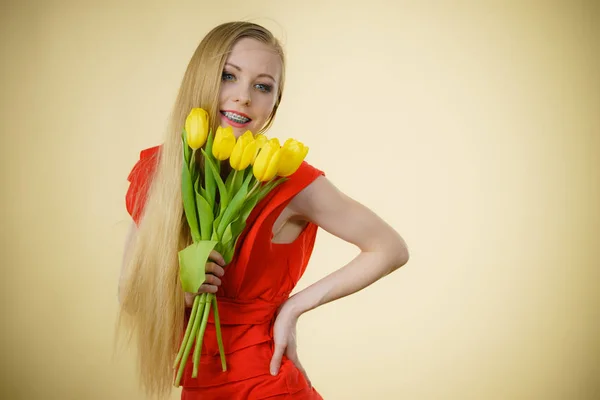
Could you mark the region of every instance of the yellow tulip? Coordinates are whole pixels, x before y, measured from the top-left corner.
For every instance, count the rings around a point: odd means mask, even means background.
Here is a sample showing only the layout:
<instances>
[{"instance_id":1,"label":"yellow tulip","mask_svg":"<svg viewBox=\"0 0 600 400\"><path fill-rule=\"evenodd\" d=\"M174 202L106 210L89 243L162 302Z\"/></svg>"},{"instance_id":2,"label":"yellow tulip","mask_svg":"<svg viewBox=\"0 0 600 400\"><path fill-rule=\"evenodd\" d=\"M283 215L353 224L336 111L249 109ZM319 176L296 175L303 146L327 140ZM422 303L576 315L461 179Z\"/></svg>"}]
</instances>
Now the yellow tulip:
<instances>
[{"instance_id":1,"label":"yellow tulip","mask_svg":"<svg viewBox=\"0 0 600 400\"><path fill-rule=\"evenodd\" d=\"M208 114L203 108L193 108L186 118L185 126L187 145L195 151L204 145L207 139L209 127L209 121Z\"/></svg>"},{"instance_id":2,"label":"yellow tulip","mask_svg":"<svg viewBox=\"0 0 600 400\"><path fill-rule=\"evenodd\" d=\"M255 139L257 146L255 154L251 162L251 165L253 165L259 152L267 142L268 140L266 136L262 134L255 135Z\"/></svg>"},{"instance_id":3,"label":"yellow tulip","mask_svg":"<svg viewBox=\"0 0 600 400\"><path fill-rule=\"evenodd\" d=\"M233 129L230 125L225 128L219 126L217 129L214 140L212 150L213 156L217 159L221 161L225 160L230 157L236 143L236 139L233 133Z\"/></svg>"},{"instance_id":4,"label":"yellow tulip","mask_svg":"<svg viewBox=\"0 0 600 400\"><path fill-rule=\"evenodd\" d=\"M243 135L238 138L232 151L230 158L230 164L232 168L239 171L243 170L249 166L255 155L257 145L252 133L253 132L247 131Z\"/></svg>"},{"instance_id":5,"label":"yellow tulip","mask_svg":"<svg viewBox=\"0 0 600 400\"><path fill-rule=\"evenodd\" d=\"M277 174L282 177L286 177L292 175L299 167L307 155L309 148L299 141L289 138L286 141L282 147L281 156L279 163Z\"/></svg>"},{"instance_id":6,"label":"yellow tulip","mask_svg":"<svg viewBox=\"0 0 600 400\"><path fill-rule=\"evenodd\" d=\"M253 168L253 173L257 180L261 182L265 182L274 178L277 173L281 152L281 147L277 138L272 138L263 147L256 158Z\"/></svg>"},{"instance_id":7,"label":"yellow tulip","mask_svg":"<svg viewBox=\"0 0 600 400\"><path fill-rule=\"evenodd\" d=\"M266 144L268 140L266 136L263 134L257 134L254 139L256 140L258 148L260 149Z\"/></svg>"}]
</instances>

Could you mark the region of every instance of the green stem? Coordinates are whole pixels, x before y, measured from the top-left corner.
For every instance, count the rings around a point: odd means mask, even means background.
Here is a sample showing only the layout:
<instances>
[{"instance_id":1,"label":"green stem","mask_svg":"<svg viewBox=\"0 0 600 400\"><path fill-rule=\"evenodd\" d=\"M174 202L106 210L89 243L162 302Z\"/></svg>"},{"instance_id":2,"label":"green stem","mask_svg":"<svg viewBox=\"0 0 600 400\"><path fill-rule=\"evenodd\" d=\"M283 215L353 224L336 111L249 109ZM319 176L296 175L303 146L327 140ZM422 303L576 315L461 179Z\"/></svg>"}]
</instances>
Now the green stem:
<instances>
[{"instance_id":1,"label":"green stem","mask_svg":"<svg viewBox=\"0 0 600 400\"><path fill-rule=\"evenodd\" d=\"M190 318L188 322L184 337L181 343L180 348L174 363L173 368L176 368L182 356L190 335L195 318L196 312L198 308L199 302L199 296L195 296L192 308L190 315Z\"/></svg>"},{"instance_id":2,"label":"green stem","mask_svg":"<svg viewBox=\"0 0 600 400\"><path fill-rule=\"evenodd\" d=\"M180 383L190 351L195 337L198 330L198 326L200 322L200 318L195 318L192 329L191 334L187 343L186 344L184 352L179 367L177 376L175 382L175 387L179 387ZM203 304L200 300L200 307L203 307Z\"/></svg>"},{"instance_id":3,"label":"green stem","mask_svg":"<svg viewBox=\"0 0 600 400\"><path fill-rule=\"evenodd\" d=\"M260 184L261 183L258 179L246 196L246 199L249 198L256 189Z\"/></svg>"},{"instance_id":4,"label":"green stem","mask_svg":"<svg viewBox=\"0 0 600 400\"><path fill-rule=\"evenodd\" d=\"M231 184L231 188L229 188L228 192L233 194L234 188L235 190L236 183L236 179L238 171L239 170L234 169L233 178L232 176Z\"/></svg>"},{"instance_id":5,"label":"green stem","mask_svg":"<svg viewBox=\"0 0 600 400\"><path fill-rule=\"evenodd\" d=\"M196 150L198 149L193 149L192 154L190 158L189 165L190 175L191 173L192 170L193 172L193 166L195 162L195 158Z\"/></svg>"},{"instance_id":6,"label":"green stem","mask_svg":"<svg viewBox=\"0 0 600 400\"><path fill-rule=\"evenodd\" d=\"M196 345L193 357L193 367L192 378L196 378L198 373L198 367L203 339L211 307L212 297L215 295L208 293L204 299L205 303L202 318L202 322L197 337ZM201 316L199 311L198 316L199 317Z\"/></svg>"},{"instance_id":7,"label":"green stem","mask_svg":"<svg viewBox=\"0 0 600 400\"><path fill-rule=\"evenodd\" d=\"M212 302L213 313L214 311L214 319L217 339L218 345L222 366L222 370L224 373L227 369L223 343L221 333L220 319L218 309L217 298L215 295Z\"/></svg>"}]
</instances>

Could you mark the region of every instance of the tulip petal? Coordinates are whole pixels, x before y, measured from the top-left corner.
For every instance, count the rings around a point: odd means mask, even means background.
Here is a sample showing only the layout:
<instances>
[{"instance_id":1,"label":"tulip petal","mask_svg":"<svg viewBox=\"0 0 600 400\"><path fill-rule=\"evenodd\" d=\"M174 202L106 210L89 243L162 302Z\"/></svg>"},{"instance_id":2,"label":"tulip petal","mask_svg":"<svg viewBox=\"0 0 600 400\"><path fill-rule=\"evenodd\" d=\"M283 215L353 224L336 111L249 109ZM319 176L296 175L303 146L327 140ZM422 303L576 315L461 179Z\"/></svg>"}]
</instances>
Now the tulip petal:
<instances>
[{"instance_id":1,"label":"tulip petal","mask_svg":"<svg viewBox=\"0 0 600 400\"><path fill-rule=\"evenodd\" d=\"M304 146L304 144L294 139L288 138L282 147L283 151L277 174L282 177L286 177L296 172L296 171L302 163L308 151L308 147Z\"/></svg>"},{"instance_id":2,"label":"tulip petal","mask_svg":"<svg viewBox=\"0 0 600 400\"><path fill-rule=\"evenodd\" d=\"M232 168L236 170L241 170L240 165L241 165L244 146L244 143L242 137L241 137L237 139L237 140L230 157L230 164Z\"/></svg>"},{"instance_id":3,"label":"tulip petal","mask_svg":"<svg viewBox=\"0 0 600 400\"><path fill-rule=\"evenodd\" d=\"M186 118L185 125L187 143L192 149L196 150L204 145L208 135L209 120L207 112L201 108L193 108Z\"/></svg>"},{"instance_id":4,"label":"tulip petal","mask_svg":"<svg viewBox=\"0 0 600 400\"><path fill-rule=\"evenodd\" d=\"M281 149L277 149L277 150L270 160L268 167L265 173L265 176L263 176L264 181L268 181L274 178L277 172L281 154Z\"/></svg>"},{"instance_id":5,"label":"tulip petal","mask_svg":"<svg viewBox=\"0 0 600 400\"><path fill-rule=\"evenodd\" d=\"M250 164L254 158L255 155L257 150L257 143L253 140L247 144L244 150L242 157L242 164L240 165L240 169L246 169Z\"/></svg>"}]
</instances>

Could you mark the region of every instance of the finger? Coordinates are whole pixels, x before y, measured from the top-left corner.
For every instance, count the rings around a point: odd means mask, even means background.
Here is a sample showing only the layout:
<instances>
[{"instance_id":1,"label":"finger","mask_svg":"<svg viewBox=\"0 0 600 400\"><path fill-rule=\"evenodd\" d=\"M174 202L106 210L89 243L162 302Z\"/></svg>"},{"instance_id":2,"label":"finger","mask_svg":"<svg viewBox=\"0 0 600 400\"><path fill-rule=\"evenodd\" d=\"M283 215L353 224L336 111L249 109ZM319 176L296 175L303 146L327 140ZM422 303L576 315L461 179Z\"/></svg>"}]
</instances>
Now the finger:
<instances>
[{"instance_id":1,"label":"finger","mask_svg":"<svg viewBox=\"0 0 600 400\"><path fill-rule=\"evenodd\" d=\"M217 286L221 285L221 278L220 280L217 276L210 274L206 274L204 284L212 285Z\"/></svg>"},{"instance_id":2,"label":"finger","mask_svg":"<svg viewBox=\"0 0 600 400\"><path fill-rule=\"evenodd\" d=\"M212 250L209 256L210 259L218 263L219 265L224 266L226 264L224 259L221 254L214 250Z\"/></svg>"},{"instance_id":3,"label":"finger","mask_svg":"<svg viewBox=\"0 0 600 400\"><path fill-rule=\"evenodd\" d=\"M218 287L214 285L206 284L202 284L199 289L198 293L216 293L218 289Z\"/></svg>"},{"instance_id":4,"label":"finger","mask_svg":"<svg viewBox=\"0 0 600 400\"><path fill-rule=\"evenodd\" d=\"M273 356L270 365L270 371L273 376L277 375L278 372L280 367L282 358L286 347L285 344L276 344L275 347Z\"/></svg>"},{"instance_id":5,"label":"finger","mask_svg":"<svg viewBox=\"0 0 600 400\"><path fill-rule=\"evenodd\" d=\"M193 305L194 299L196 295L197 294L191 293L186 293L188 292L184 293L185 297L184 296L186 308L187 307L192 307Z\"/></svg>"},{"instance_id":6,"label":"finger","mask_svg":"<svg viewBox=\"0 0 600 400\"><path fill-rule=\"evenodd\" d=\"M206 264L205 271L213 274L220 277L224 276L225 272L223 268L215 263L210 262Z\"/></svg>"}]
</instances>

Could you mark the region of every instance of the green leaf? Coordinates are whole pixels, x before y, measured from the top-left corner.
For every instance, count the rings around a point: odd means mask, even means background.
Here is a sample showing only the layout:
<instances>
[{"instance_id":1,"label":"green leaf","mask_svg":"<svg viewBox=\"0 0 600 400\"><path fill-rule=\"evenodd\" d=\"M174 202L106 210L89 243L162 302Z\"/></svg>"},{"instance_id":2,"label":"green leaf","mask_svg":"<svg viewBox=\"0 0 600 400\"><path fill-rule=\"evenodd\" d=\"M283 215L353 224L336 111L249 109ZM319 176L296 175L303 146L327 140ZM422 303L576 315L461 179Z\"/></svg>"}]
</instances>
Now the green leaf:
<instances>
[{"instance_id":1,"label":"green leaf","mask_svg":"<svg viewBox=\"0 0 600 400\"><path fill-rule=\"evenodd\" d=\"M232 189L228 192L233 193L232 184L233 179L236 174L236 172L235 170L231 170L225 182L225 186L230 189Z\"/></svg>"},{"instance_id":2,"label":"green leaf","mask_svg":"<svg viewBox=\"0 0 600 400\"><path fill-rule=\"evenodd\" d=\"M277 186L283 183L289 179L290 178L278 178L280 179L273 180L264 185L263 187L259 189L256 195L258 197L259 201L263 199L265 197Z\"/></svg>"},{"instance_id":3,"label":"green leaf","mask_svg":"<svg viewBox=\"0 0 600 400\"><path fill-rule=\"evenodd\" d=\"M206 192L205 196L207 201L214 211L214 207L216 199L216 184L215 179L213 176L212 170L209 168L205 168L205 180Z\"/></svg>"},{"instance_id":4,"label":"green leaf","mask_svg":"<svg viewBox=\"0 0 600 400\"><path fill-rule=\"evenodd\" d=\"M229 247L228 247L223 250L222 255L226 263L230 263L233 258L235 247L233 246Z\"/></svg>"},{"instance_id":5,"label":"green leaf","mask_svg":"<svg viewBox=\"0 0 600 400\"><path fill-rule=\"evenodd\" d=\"M212 156L212 148L214 137L214 135L211 128L209 131L209 133L207 139L205 149L206 147L206 153Z\"/></svg>"},{"instance_id":6,"label":"green leaf","mask_svg":"<svg viewBox=\"0 0 600 400\"><path fill-rule=\"evenodd\" d=\"M221 240L222 243L226 243L230 242L233 238L232 229L232 224L229 224L225 229L222 237Z\"/></svg>"},{"instance_id":7,"label":"green leaf","mask_svg":"<svg viewBox=\"0 0 600 400\"><path fill-rule=\"evenodd\" d=\"M211 240L216 240L220 242L221 240L221 238L219 234L218 236L217 229L222 218L222 214L220 214L214 219L213 226L213 230L211 238Z\"/></svg>"},{"instance_id":8,"label":"green leaf","mask_svg":"<svg viewBox=\"0 0 600 400\"><path fill-rule=\"evenodd\" d=\"M205 198L208 203L207 195L208 197L207 191L205 189L201 187L200 190L200 192L196 194L199 194Z\"/></svg>"},{"instance_id":9,"label":"green leaf","mask_svg":"<svg viewBox=\"0 0 600 400\"><path fill-rule=\"evenodd\" d=\"M187 136L185 129L183 129L182 134L182 142L184 151L183 156L187 166L189 163L191 155L191 149L187 144L187 140L186 136Z\"/></svg>"},{"instance_id":10,"label":"green leaf","mask_svg":"<svg viewBox=\"0 0 600 400\"><path fill-rule=\"evenodd\" d=\"M229 203L229 196L226 188L217 168L211 159L206 153L203 148L201 150L205 159L205 163L207 163L210 169L218 187L220 195L220 204L222 209L226 208Z\"/></svg>"},{"instance_id":11,"label":"green leaf","mask_svg":"<svg viewBox=\"0 0 600 400\"><path fill-rule=\"evenodd\" d=\"M222 237L225 229L236 217L243 205L246 200L246 196L248 192L248 186L251 176L248 176L225 210L221 220L220 221L217 230L218 237Z\"/></svg>"},{"instance_id":12,"label":"green leaf","mask_svg":"<svg viewBox=\"0 0 600 400\"><path fill-rule=\"evenodd\" d=\"M232 193L236 193L240 188L245 179L245 174L248 168L247 169L240 171L238 171L235 177L235 181L232 183L233 187Z\"/></svg>"},{"instance_id":13,"label":"green leaf","mask_svg":"<svg viewBox=\"0 0 600 400\"><path fill-rule=\"evenodd\" d=\"M196 179L196 182L194 187L196 196L200 195L203 196L206 200L206 190L201 186L200 182L200 178L199 175Z\"/></svg>"},{"instance_id":14,"label":"green leaf","mask_svg":"<svg viewBox=\"0 0 600 400\"><path fill-rule=\"evenodd\" d=\"M205 280L205 268L210 254L217 243L216 241L207 241L203 240L192 244L180 251L178 254L180 270L180 279L184 292L196 293Z\"/></svg>"},{"instance_id":15,"label":"green leaf","mask_svg":"<svg viewBox=\"0 0 600 400\"><path fill-rule=\"evenodd\" d=\"M200 240L200 236L197 211L195 200L195 193L190 172L186 163L182 163L182 171L181 182L183 206L184 210L194 242L198 242Z\"/></svg>"},{"instance_id":16,"label":"green leaf","mask_svg":"<svg viewBox=\"0 0 600 400\"><path fill-rule=\"evenodd\" d=\"M212 208L206 199L202 195L197 193L196 198L200 220L201 238L203 240L209 240L211 239L213 224L214 217Z\"/></svg>"}]
</instances>

